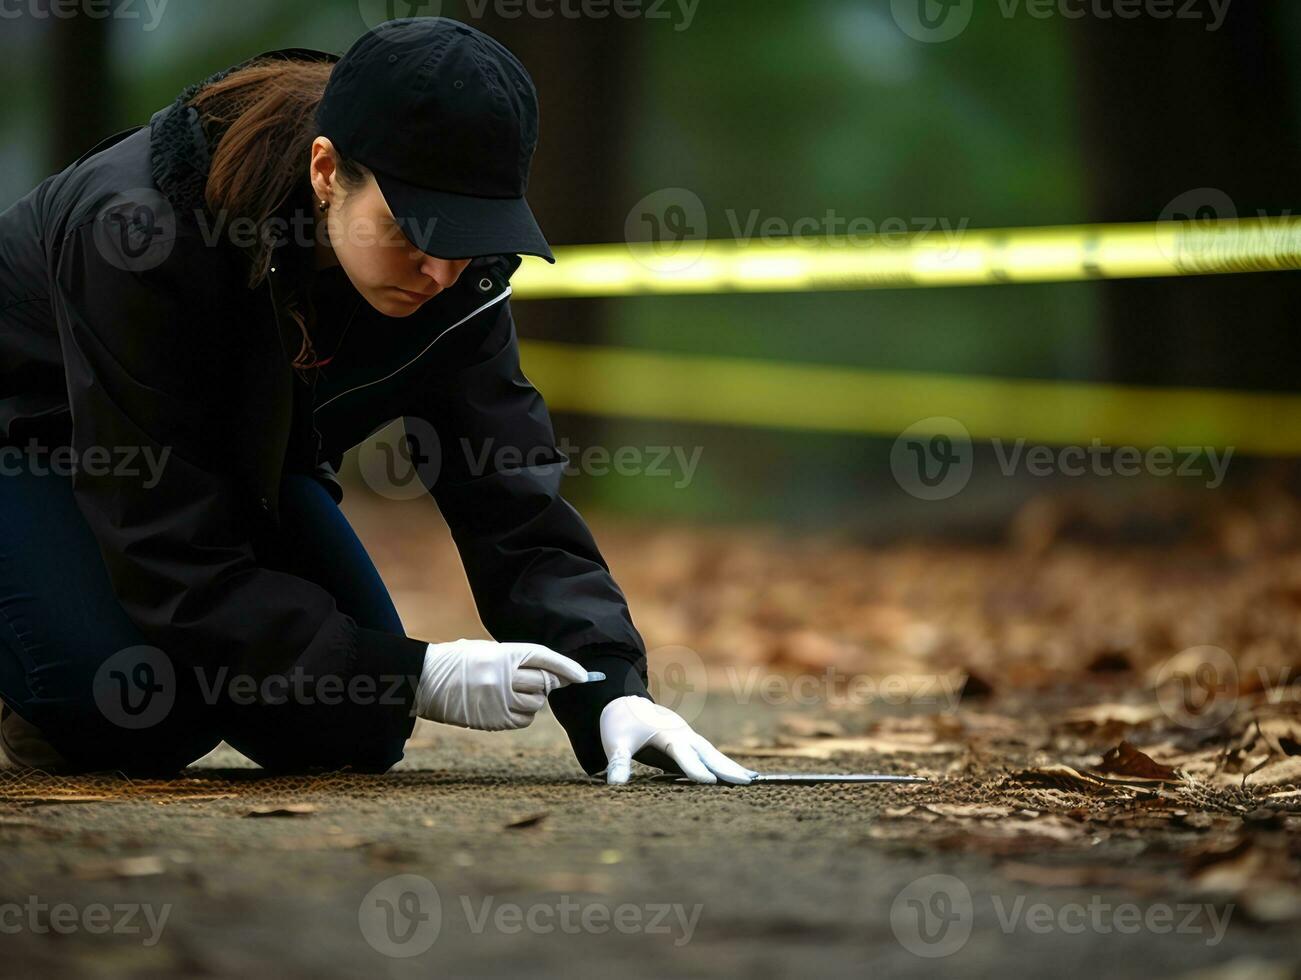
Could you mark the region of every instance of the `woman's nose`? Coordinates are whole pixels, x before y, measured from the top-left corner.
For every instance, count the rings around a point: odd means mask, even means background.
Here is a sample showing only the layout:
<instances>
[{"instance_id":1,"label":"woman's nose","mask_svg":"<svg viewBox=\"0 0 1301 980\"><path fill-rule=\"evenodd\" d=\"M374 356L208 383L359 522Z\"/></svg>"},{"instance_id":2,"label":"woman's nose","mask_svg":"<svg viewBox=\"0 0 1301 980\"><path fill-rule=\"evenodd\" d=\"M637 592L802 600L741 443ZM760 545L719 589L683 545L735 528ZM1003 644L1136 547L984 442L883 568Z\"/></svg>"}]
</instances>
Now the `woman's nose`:
<instances>
[{"instance_id":1,"label":"woman's nose","mask_svg":"<svg viewBox=\"0 0 1301 980\"><path fill-rule=\"evenodd\" d=\"M447 289L454 285L463 271L468 265L470 260L466 259L450 260L426 256L421 264L421 273L439 285L440 289Z\"/></svg>"}]
</instances>

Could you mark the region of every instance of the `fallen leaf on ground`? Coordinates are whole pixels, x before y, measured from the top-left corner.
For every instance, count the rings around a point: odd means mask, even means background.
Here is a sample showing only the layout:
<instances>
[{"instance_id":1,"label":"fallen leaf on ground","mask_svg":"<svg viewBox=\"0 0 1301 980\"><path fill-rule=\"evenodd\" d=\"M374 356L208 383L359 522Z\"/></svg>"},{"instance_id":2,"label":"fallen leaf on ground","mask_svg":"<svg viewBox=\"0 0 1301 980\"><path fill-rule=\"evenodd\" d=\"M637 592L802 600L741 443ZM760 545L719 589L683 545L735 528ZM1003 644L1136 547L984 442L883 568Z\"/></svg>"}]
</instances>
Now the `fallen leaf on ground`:
<instances>
[{"instance_id":1,"label":"fallen leaf on ground","mask_svg":"<svg viewBox=\"0 0 1301 980\"><path fill-rule=\"evenodd\" d=\"M311 815L317 812L317 807L313 804L303 803L299 804L286 804L278 806L262 807L253 808L244 814L244 818L292 818Z\"/></svg>"},{"instance_id":2,"label":"fallen leaf on ground","mask_svg":"<svg viewBox=\"0 0 1301 980\"><path fill-rule=\"evenodd\" d=\"M960 690L960 700L965 703L970 701L988 698L994 693L993 685L974 672L968 672L962 682Z\"/></svg>"},{"instance_id":3,"label":"fallen leaf on ground","mask_svg":"<svg viewBox=\"0 0 1301 980\"><path fill-rule=\"evenodd\" d=\"M792 736L804 738L823 738L845 736L845 728L837 722L827 719L821 719L799 714L787 714L780 717L780 724L783 732Z\"/></svg>"},{"instance_id":4,"label":"fallen leaf on ground","mask_svg":"<svg viewBox=\"0 0 1301 980\"><path fill-rule=\"evenodd\" d=\"M1284 785L1301 784L1301 757L1288 757L1269 762L1244 774L1243 782L1247 785Z\"/></svg>"},{"instance_id":5,"label":"fallen leaf on ground","mask_svg":"<svg viewBox=\"0 0 1301 980\"><path fill-rule=\"evenodd\" d=\"M1289 921L1301 917L1301 891L1298 887L1298 866L1284 848L1260 844L1257 838L1244 837L1232 847L1221 852L1202 855L1192 863L1190 878L1202 891L1233 895L1252 917L1260 921Z\"/></svg>"},{"instance_id":6,"label":"fallen leaf on ground","mask_svg":"<svg viewBox=\"0 0 1301 980\"><path fill-rule=\"evenodd\" d=\"M107 802L111 803L124 801L121 797L104 794L93 794L78 792L58 793L43 792L30 794L6 794L0 795L0 803L15 803L27 806L35 806L57 804L74 804Z\"/></svg>"},{"instance_id":7,"label":"fallen leaf on ground","mask_svg":"<svg viewBox=\"0 0 1301 980\"><path fill-rule=\"evenodd\" d=\"M517 819L506 824L503 829L510 830L524 829L528 828L535 827L544 821L548 815L546 812L542 812Z\"/></svg>"},{"instance_id":8,"label":"fallen leaf on ground","mask_svg":"<svg viewBox=\"0 0 1301 980\"><path fill-rule=\"evenodd\" d=\"M74 876L86 880L97 880L144 877L164 874L165 868L162 858L155 855L143 855L81 865L72 868Z\"/></svg>"},{"instance_id":9,"label":"fallen leaf on ground","mask_svg":"<svg viewBox=\"0 0 1301 980\"><path fill-rule=\"evenodd\" d=\"M553 872L527 882L528 890L542 893L583 894L610 894L613 888L613 880L606 874L583 874L571 872Z\"/></svg>"},{"instance_id":10,"label":"fallen leaf on ground","mask_svg":"<svg viewBox=\"0 0 1301 980\"><path fill-rule=\"evenodd\" d=\"M279 836L270 844L278 850L291 851L346 850L356 848L365 848L373 844L371 840L356 834L345 833L343 834L295 834L291 836Z\"/></svg>"},{"instance_id":11,"label":"fallen leaf on ground","mask_svg":"<svg viewBox=\"0 0 1301 980\"><path fill-rule=\"evenodd\" d=\"M1137 890L1158 892L1170 885L1168 879L1159 875L1138 873L1125 869L1094 865L1072 865L1050 866L1013 861L1000 864L997 870L1009 881L1046 887L1123 887Z\"/></svg>"},{"instance_id":12,"label":"fallen leaf on ground","mask_svg":"<svg viewBox=\"0 0 1301 980\"><path fill-rule=\"evenodd\" d=\"M1154 791L1122 778L1114 778L1086 773L1064 764L1051 764L1019 771L1009 775L1013 781L1085 793L1108 792L1114 794L1121 791L1131 794Z\"/></svg>"},{"instance_id":13,"label":"fallen leaf on ground","mask_svg":"<svg viewBox=\"0 0 1301 980\"><path fill-rule=\"evenodd\" d=\"M1147 724L1164 716L1159 704L1104 703L1095 705L1086 705L1066 712L1062 718L1068 725L1103 727L1113 724L1128 726L1138 726Z\"/></svg>"},{"instance_id":14,"label":"fallen leaf on ground","mask_svg":"<svg viewBox=\"0 0 1301 980\"><path fill-rule=\"evenodd\" d=\"M420 856L416 851L389 843L378 843L367 841L362 841L354 845L363 850L369 861L380 864L396 864L400 865L409 864L417 860Z\"/></svg>"},{"instance_id":15,"label":"fallen leaf on ground","mask_svg":"<svg viewBox=\"0 0 1301 980\"><path fill-rule=\"evenodd\" d=\"M954 817L988 818L1005 817L1015 812L1013 807L1009 806L981 804L966 804L932 803L924 805L926 809L941 816Z\"/></svg>"},{"instance_id":16,"label":"fallen leaf on ground","mask_svg":"<svg viewBox=\"0 0 1301 980\"><path fill-rule=\"evenodd\" d=\"M726 754L733 753L758 757L783 757L828 760L839 754L905 754L957 753L961 748L954 744L933 742L928 744L923 740L911 741L867 735L801 741L795 744L760 747L738 746L725 746L720 749Z\"/></svg>"},{"instance_id":17,"label":"fallen leaf on ground","mask_svg":"<svg viewBox=\"0 0 1301 980\"><path fill-rule=\"evenodd\" d=\"M1100 765L1093 769L1097 773L1142 779L1175 782L1180 778L1173 768L1157 762L1127 741L1121 741L1119 745L1106 752Z\"/></svg>"}]
</instances>

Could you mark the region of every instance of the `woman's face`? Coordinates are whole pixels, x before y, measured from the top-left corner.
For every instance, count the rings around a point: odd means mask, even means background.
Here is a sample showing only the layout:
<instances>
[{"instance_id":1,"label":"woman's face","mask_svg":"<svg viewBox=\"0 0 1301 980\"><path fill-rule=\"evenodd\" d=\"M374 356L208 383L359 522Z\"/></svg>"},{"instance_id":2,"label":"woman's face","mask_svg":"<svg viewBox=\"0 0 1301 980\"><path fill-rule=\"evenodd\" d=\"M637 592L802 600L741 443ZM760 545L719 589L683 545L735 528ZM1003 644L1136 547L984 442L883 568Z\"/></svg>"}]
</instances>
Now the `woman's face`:
<instances>
[{"instance_id":1,"label":"woman's face","mask_svg":"<svg viewBox=\"0 0 1301 980\"><path fill-rule=\"evenodd\" d=\"M318 266L341 265L354 286L372 307L386 316L400 318L412 315L434 296L453 285L471 261L433 258L412 246L398 227L374 177L368 174L364 183L353 187L340 182L332 144L322 136L312 144L311 179L317 202L329 202L325 215L328 231L328 243L317 243Z\"/></svg>"}]
</instances>

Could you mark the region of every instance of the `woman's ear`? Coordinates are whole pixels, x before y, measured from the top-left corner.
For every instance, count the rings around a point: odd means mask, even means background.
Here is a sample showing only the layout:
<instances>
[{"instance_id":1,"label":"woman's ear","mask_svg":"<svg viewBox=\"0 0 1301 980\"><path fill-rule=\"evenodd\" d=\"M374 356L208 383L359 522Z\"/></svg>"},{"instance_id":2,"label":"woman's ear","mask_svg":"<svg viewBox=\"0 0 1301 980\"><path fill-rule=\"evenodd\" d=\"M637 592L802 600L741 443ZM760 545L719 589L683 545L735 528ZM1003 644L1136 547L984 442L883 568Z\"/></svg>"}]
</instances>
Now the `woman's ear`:
<instances>
[{"instance_id":1,"label":"woman's ear","mask_svg":"<svg viewBox=\"0 0 1301 980\"><path fill-rule=\"evenodd\" d=\"M319 136L312 142L309 173L313 191L319 201L332 203L337 185L337 160L332 142L327 137Z\"/></svg>"}]
</instances>

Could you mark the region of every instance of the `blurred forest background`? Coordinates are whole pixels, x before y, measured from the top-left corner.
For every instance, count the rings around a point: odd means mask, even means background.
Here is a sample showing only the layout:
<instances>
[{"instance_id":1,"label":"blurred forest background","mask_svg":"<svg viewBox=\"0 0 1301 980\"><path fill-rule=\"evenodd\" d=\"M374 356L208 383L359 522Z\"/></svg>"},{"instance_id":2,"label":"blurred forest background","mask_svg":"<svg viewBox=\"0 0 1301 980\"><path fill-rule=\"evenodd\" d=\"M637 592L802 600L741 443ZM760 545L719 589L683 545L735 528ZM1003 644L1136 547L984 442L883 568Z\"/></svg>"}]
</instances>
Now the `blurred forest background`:
<instances>
[{"instance_id":1,"label":"blurred forest background","mask_svg":"<svg viewBox=\"0 0 1301 980\"><path fill-rule=\"evenodd\" d=\"M1301 175L1301 7L1286 0L1236 0L1218 31L1202 20L1002 16L999 5L979 3L969 28L951 42L923 44L899 29L888 0L704 0L688 21L672 2L664 19L504 17L507 6L448 0L395 6L464 19L503 40L526 62L542 93L542 139L529 198L553 245L621 242L634 204L662 188L687 188L704 202L711 238L729 238L735 222L825 216L975 228L1156 220L1179 195L1209 187L1227 195L1240 215L1291 213ZM524 338L891 371L1288 392L1298 387L1292 329L1301 287L1291 273L1157 281L800 294L692 296L518 302L515 313ZM300 45L343 52L384 6L369 0L170 0L155 19L145 0L117 0L117 18L50 17L50 0L5 0L0 28L0 208L112 132L144 123L188 84L267 49ZM555 414L558 433L577 446L700 447L694 478L608 475L571 477L567 493L586 510L721 522L772 520L795 526L848 525L871 537L919 529L976 530L998 527L1056 484L1032 476L1001 477L987 446L977 446L977 469L967 491L942 504L913 499L890 477L891 438ZM1070 494L1140 496L1152 481L1079 478ZM1259 474L1260 464L1235 458L1229 487ZM1201 482L1175 481L1181 494L1207 495Z\"/></svg>"}]
</instances>

